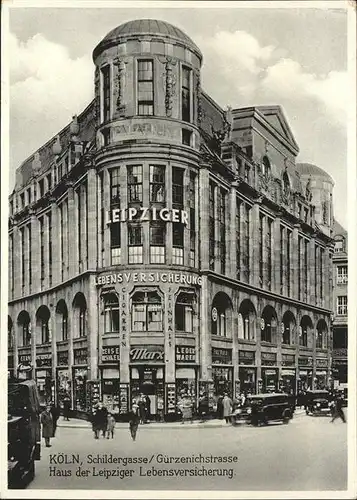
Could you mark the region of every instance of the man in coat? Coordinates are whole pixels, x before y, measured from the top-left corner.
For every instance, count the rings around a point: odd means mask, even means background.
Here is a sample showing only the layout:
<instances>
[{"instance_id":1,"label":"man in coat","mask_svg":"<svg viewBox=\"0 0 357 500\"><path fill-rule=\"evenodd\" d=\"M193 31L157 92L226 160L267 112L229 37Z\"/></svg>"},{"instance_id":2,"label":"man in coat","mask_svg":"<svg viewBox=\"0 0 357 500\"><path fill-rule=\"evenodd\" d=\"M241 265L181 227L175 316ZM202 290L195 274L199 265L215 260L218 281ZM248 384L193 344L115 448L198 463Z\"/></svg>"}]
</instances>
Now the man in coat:
<instances>
[{"instance_id":1,"label":"man in coat","mask_svg":"<svg viewBox=\"0 0 357 500\"><path fill-rule=\"evenodd\" d=\"M137 402L133 401L131 410L129 413L129 427L131 436L133 441L135 441L140 419L139 410L139 406L135 403Z\"/></svg>"},{"instance_id":2,"label":"man in coat","mask_svg":"<svg viewBox=\"0 0 357 500\"><path fill-rule=\"evenodd\" d=\"M224 393L224 396L222 401L223 409L223 415L226 421L226 423L229 423L230 421L230 416L232 412L232 400L229 398L227 393Z\"/></svg>"},{"instance_id":3,"label":"man in coat","mask_svg":"<svg viewBox=\"0 0 357 500\"><path fill-rule=\"evenodd\" d=\"M336 395L334 403L334 411L331 423L334 422L335 419L339 417L343 421L341 422L346 423L346 421L342 406L343 400L342 402L342 398L338 395Z\"/></svg>"},{"instance_id":4,"label":"man in coat","mask_svg":"<svg viewBox=\"0 0 357 500\"><path fill-rule=\"evenodd\" d=\"M69 421L69 418L71 403L70 399L67 394L63 401L63 414L64 420Z\"/></svg>"},{"instance_id":5,"label":"man in coat","mask_svg":"<svg viewBox=\"0 0 357 500\"><path fill-rule=\"evenodd\" d=\"M50 439L53 435L53 421L51 413L51 406L47 405L45 410L41 413L40 420L40 421L42 425L42 436L45 440L45 443L46 447L51 447L50 440Z\"/></svg>"},{"instance_id":6,"label":"man in coat","mask_svg":"<svg viewBox=\"0 0 357 500\"><path fill-rule=\"evenodd\" d=\"M54 402L52 402L50 406L51 410L50 411L52 416L53 424L53 433L52 437L55 437L55 435L57 427L57 423L60 415L60 411L58 407L56 406Z\"/></svg>"}]
</instances>

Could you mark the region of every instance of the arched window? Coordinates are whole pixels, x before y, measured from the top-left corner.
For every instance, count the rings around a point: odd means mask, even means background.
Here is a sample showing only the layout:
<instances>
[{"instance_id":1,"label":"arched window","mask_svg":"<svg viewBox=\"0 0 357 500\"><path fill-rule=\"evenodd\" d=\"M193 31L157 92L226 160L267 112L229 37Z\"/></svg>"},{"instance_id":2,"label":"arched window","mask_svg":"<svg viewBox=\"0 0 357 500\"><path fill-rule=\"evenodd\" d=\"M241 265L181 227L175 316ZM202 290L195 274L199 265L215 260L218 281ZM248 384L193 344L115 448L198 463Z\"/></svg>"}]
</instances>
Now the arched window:
<instances>
[{"instance_id":1,"label":"arched window","mask_svg":"<svg viewBox=\"0 0 357 500\"><path fill-rule=\"evenodd\" d=\"M229 297L224 293L219 292L215 297L212 304L211 315L211 334L224 337L231 337L231 330L228 319L231 319L232 306Z\"/></svg>"},{"instance_id":2,"label":"arched window","mask_svg":"<svg viewBox=\"0 0 357 500\"><path fill-rule=\"evenodd\" d=\"M49 325L50 313L49 309L44 305L39 307L36 314L37 339L37 344L47 344L51 342L51 334Z\"/></svg>"},{"instance_id":3,"label":"arched window","mask_svg":"<svg viewBox=\"0 0 357 500\"><path fill-rule=\"evenodd\" d=\"M316 331L316 348L322 349L327 347L327 326L325 320L321 319L320 319L317 324Z\"/></svg>"},{"instance_id":4,"label":"arched window","mask_svg":"<svg viewBox=\"0 0 357 500\"><path fill-rule=\"evenodd\" d=\"M238 321L238 337L247 340L255 340L256 316L256 312L254 307L251 301L247 299L244 299L239 308Z\"/></svg>"},{"instance_id":5,"label":"arched window","mask_svg":"<svg viewBox=\"0 0 357 500\"><path fill-rule=\"evenodd\" d=\"M31 343L31 330L30 317L27 311L21 311L18 317L17 324L18 322L19 332L19 344L22 346L29 346Z\"/></svg>"},{"instance_id":6,"label":"arched window","mask_svg":"<svg viewBox=\"0 0 357 500\"><path fill-rule=\"evenodd\" d=\"M13 347L13 323L10 316L8 316L8 349L12 349Z\"/></svg>"},{"instance_id":7,"label":"arched window","mask_svg":"<svg viewBox=\"0 0 357 500\"><path fill-rule=\"evenodd\" d=\"M178 296L176 301L175 308L175 330L179 332L184 332L193 333L193 301L194 297L193 294L181 292Z\"/></svg>"},{"instance_id":8,"label":"arched window","mask_svg":"<svg viewBox=\"0 0 357 500\"><path fill-rule=\"evenodd\" d=\"M270 176L271 171L271 167L269 159L267 156L264 156L262 160L261 168L261 172L263 176L267 177Z\"/></svg>"},{"instance_id":9,"label":"arched window","mask_svg":"<svg viewBox=\"0 0 357 500\"><path fill-rule=\"evenodd\" d=\"M104 301L104 310L105 324L105 328L104 332L107 333L115 332L119 332L119 304L118 297L113 293L109 293L111 294L107 294L103 297Z\"/></svg>"},{"instance_id":10,"label":"arched window","mask_svg":"<svg viewBox=\"0 0 357 500\"><path fill-rule=\"evenodd\" d=\"M65 302L62 298L58 303L56 307L56 313L57 337L57 341L64 341L68 340L68 310Z\"/></svg>"},{"instance_id":11,"label":"arched window","mask_svg":"<svg viewBox=\"0 0 357 500\"><path fill-rule=\"evenodd\" d=\"M289 345L294 343L294 332L296 323L294 315L289 311L288 311L284 313L282 325L283 326L282 339L282 343L288 345Z\"/></svg>"},{"instance_id":12,"label":"arched window","mask_svg":"<svg viewBox=\"0 0 357 500\"><path fill-rule=\"evenodd\" d=\"M153 292L137 292L133 295L132 302L132 331L162 331L163 328L162 323L162 307L161 298L157 292L151 291Z\"/></svg>"},{"instance_id":13,"label":"arched window","mask_svg":"<svg viewBox=\"0 0 357 500\"><path fill-rule=\"evenodd\" d=\"M299 336L299 345L304 347L308 347L308 344L309 334L312 327L312 323L311 319L307 316L303 316L300 323Z\"/></svg>"},{"instance_id":14,"label":"arched window","mask_svg":"<svg viewBox=\"0 0 357 500\"><path fill-rule=\"evenodd\" d=\"M267 342L271 343L276 341L276 332L277 320L275 310L270 306L266 306L263 311L261 321L261 341Z\"/></svg>"},{"instance_id":15,"label":"arched window","mask_svg":"<svg viewBox=\"0 0 357 500\"><path fill-rule=\"evenodd\" d=\"M74 314L74 319L73 338L77 338L86 337L87 333L87 307L86 300L83 294L79 292L76 295L73 302Z\"/></svg>"}]
</instances>

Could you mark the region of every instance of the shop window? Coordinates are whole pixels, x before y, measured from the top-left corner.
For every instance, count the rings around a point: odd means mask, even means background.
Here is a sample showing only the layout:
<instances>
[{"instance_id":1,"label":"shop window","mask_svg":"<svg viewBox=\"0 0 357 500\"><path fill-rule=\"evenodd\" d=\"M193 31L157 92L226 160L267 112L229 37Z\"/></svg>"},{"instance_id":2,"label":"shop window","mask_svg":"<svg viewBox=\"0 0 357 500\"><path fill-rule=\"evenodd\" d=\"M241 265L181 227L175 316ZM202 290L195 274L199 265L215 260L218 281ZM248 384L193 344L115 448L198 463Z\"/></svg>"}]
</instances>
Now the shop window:
<instances>
[{"instance_id":1,"label":"shop window","mask_svg":"<svg viewBox=\"0 0 357 500\"><path fill-rule=\"evenodd\" d=\"M180 293L177 298L175 306L175 330L179 332L193 333L193 301L194 297L193 294L184 293Z\"/></svg>"},{"instance_id":2,"label":"shop window","mask_svg":"<svg viewBox=\"0 0 357 500\"><path fill-rule=\"evenodd\" d=\"M347 295L343 296L338 296L337 299L337 315L347 315Z\"/></svg>"},{"instance_id":3,"label":"shop window","mask_svg":"<svg viewBox=\"0 0 357 500\"><path fill-rule=\"evenodd\" d=\"M133 295L132 302L132 330L137 332L148 331L162 331L162 306L161 299L157 292L137 292Z\"/></svg>"},{"instance_id":4,"label":"shop window","mask_svg":"<svg viewBox=\"0 0 357 500\"><path fill-rule=\"evenodd\" d=\"M150 165L150 202L154 202L161 203L165 201L165 167L157 165Z\"/></svg>"},{"instance_id":5,"label":"shop window","mask_svg":"<svg viewBox=\"0 0 357 500\"><path fill-rule=\"evenodd\" d=\"M154 115L154 101L153 68L153 60L139 60L137 69L138 69L137 89L138 101L138 115Z\"/></svg>"},{"instance_id":6,"label":"shop window","mask_svg":"<svg viewBox=\"0 0 357 500\"><path fill-rule=\"evenodd\" d=\"M119 332L119 302L117 296L114 294L108 294L104 296L104 305L105 333Z\"/></svg>"},{"instance_id":7,"label":"shop window","mask_svg":"<svg viewBox=\"0 0 357 500\"><path fill-rule=\"evenodd\" d=\"M182 76L181 99L181 110L182 120L187 122L191 121L191 69L183 66L182 69Z\"/></svg>"},{"instance_id":8,"label":"shop window","mask_svg":"<svg viewBox=\"0 0 357 500\"><path fill-rule=\"evenodd\" d=\"M137 224L128 224L128 246L129 244L128 253L128 259L129 263L143 263L143 252L142 227Z\"/></svg>"},{"instance_id":9,"label":"shop window","mask_svg":"<svg viewBox=\"0 0 357 500\"><path fill-rule=\"evenodd\" d=\"M102 80L102 122L106 122L110 120L111 96L111 76L110 67L111 66L107 65L101 68Z\"/></svg>"},{"instance_id":10,"label":"shop window","mask_svg":"<svg viewBox=\"0 0 357 500\"><path fill-rule=\"evenodd\" d=\"M150 263L165 263L165 244L166 228L165 224L155 223L150 224Z\"/></svg>"},{"instance_id":11,"label":"shop window","mask_svg":"<svg viewBox=\"0 0 357 500\"><path fill-rule=\"evenodd\" d=\"M136 166L128 166L128 203L142 203L142 168L141 164Z\"/></svg>"}]
</instances>

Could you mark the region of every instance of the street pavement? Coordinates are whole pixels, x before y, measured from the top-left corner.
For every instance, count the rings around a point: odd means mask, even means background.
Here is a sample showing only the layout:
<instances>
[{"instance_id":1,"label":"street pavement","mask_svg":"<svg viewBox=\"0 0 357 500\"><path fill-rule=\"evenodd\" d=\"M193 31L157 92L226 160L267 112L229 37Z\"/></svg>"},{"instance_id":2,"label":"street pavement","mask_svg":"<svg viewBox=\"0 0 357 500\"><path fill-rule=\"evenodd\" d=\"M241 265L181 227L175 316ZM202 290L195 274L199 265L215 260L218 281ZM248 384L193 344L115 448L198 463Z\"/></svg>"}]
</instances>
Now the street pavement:
<instances>
[{"instance_id":1,"label":"street pavement","mask_svg":"<svg viewBox=\"0 0 357 500\"><path fill-rule=\"evenodd\" d=\"M299 411L288 425L277 423L257 428L244 425L234 427L221 421L214 421L209 424L152 424L140 426L136 442L132 441L127 423L117 427L114 439L94 439L89 423L74 421L70 427L65 427L66 423L61 421L51 448L42 447L42 458L36 465L36 476L29 489L176 490L275 491L343 490L347 488L347 426L337 419L332 425L329 417L309 417ZM114 457L129 459L135 457L148 463L92 463L97 456L104 460ZM175 463L181 459L196 458L197 462L189 463ZM78 453L80 463L61 463L72 461L72 453L76 459ZM171 463L160 463L168 457L174 457Z\"/></svg>"}]
</instances>

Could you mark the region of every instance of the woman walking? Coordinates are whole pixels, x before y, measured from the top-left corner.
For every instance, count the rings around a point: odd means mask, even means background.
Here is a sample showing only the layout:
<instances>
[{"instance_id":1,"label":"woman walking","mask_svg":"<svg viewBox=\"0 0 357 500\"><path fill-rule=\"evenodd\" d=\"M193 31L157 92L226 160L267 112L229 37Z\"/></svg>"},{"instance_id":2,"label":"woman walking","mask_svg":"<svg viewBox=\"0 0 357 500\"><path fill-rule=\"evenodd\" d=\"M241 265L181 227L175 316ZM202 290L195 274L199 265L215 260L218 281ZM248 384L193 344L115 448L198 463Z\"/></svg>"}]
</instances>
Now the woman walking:
<instances>
[{"instance_id":1,"label":"woman walking","mask_svg":"<svg viewBox=\"0 0 357 500\"><path fill-rule=\"evenodd\" d=\"M140 419L139 410L139 409L138 405L134 402L132 406L132 410L129 414L129 427L131 436L133 441L135 441Z\"/></svg>"},{"instance_id":2,"label":"woman walking","mask_svg":"<svg viewBox=\"0 0 357 500\"><path fill-rule=\"evenodd\" d=\"M45 410L41 413L40 419L42 426L42 436L45 440L45 443L46 447L51 447L50 440L50 439L53 435L53 421L51 413L51 406L47 405Z\"/></svg>"},{"instance_id":3,"label":"woman walking","mask_svg":"<svg viewBox=\"0 0 357 500\"><path fill-rule=\"evenodd\" d=\"M232 412L232 402L230 398L228 397L227 393L224 393L224 397L222 401L223 409L223 415L226 421L226 423L229 423L230 421L230 416Z\"/></svg>"}]
</instances>

